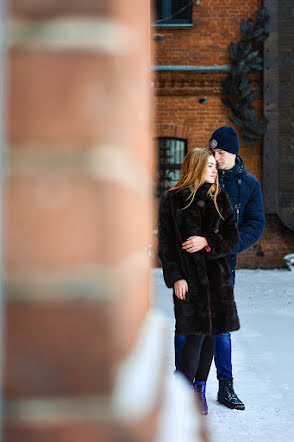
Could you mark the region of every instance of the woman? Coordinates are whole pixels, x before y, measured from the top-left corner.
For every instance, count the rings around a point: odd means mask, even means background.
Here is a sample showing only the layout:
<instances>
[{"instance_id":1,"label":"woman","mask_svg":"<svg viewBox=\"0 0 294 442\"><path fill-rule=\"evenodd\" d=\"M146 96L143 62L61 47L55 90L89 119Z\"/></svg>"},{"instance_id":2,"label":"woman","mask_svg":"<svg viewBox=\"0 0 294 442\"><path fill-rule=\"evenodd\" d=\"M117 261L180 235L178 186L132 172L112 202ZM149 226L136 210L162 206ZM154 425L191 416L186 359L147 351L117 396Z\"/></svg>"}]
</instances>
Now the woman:
<instances>
[{"instance_id":1,"label":"woman","mask_svg":"<svg viewBox=\"0 0 294 442\"><path fill-rule=\"evenodd\" d=\"M207 414L207 405L205 397L205 387L214 353L214 336L225 332L238 330L240 326L234 299L232 281L229 267L225 257L236 248L239 241L239 234L231 204L225 191L219 188L216 162L209 150L197 148L190 151L184 159L180 179L174 187L164 194L160 202L159 219L159 254L162 264L165 282L168 288L173 288L174 311L176 320L175 331L176 335L183 335L185 341L180 355L176 349L176 368L182 372L198 393L202 403L203 414Z\"/></svg>"}]
</instances>

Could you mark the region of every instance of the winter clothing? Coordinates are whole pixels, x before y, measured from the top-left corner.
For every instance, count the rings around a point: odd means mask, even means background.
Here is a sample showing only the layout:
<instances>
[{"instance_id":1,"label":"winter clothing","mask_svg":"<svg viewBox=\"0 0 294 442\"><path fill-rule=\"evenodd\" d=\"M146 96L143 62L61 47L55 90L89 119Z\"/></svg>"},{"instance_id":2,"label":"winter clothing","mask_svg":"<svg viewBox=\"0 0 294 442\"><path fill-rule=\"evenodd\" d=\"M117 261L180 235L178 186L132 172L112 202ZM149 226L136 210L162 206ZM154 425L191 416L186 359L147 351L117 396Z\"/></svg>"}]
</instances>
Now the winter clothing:
<instances>
[{"instance_id":1,"label":"winter clothing","mask_svg":"<svg viewBox=\"0 0 294 442\"><path fill-rule=\"evenodd\" d=\"M174 307L176 322L176 333L185 335L194 334L215 335L229 331L239 330L240 326L233 294L232 280L229 267L225 256L235 249L239 241L239 235L231 205L225 191L221 191L218 196L218 205L224 219L221 218L216 209L213 200L207 195L210 185L205 183L197 192L193 201L189 206L183 210L189 203L190 190L186 188L176 191L170 191L164 194L160 202L159 219L159 256L162 262L164 277L167 287L171 288L177 280L186 279L189 289L184 302L174 295ZM210 248L209 254L205 249L194 253L189 253L182 249L182 244L189 236L197 235L206 237Z\"/></svg>"},{"instance_id":2,"label":"winter clothing","mask_svg":"<svg viewBox=\"0 0 294 442\"><path fill-rule=\"evenodd\" d=\"M178 370L180 371L181 364L182 352L187 336L183 335L179 335L175 334L174 339L175 358L175 364L176 370Z\"/></svg>"},{"instance_id":3,"label":"winter clothing","mask_svg":"<svg viewBox=\"0 0 294 442\"><path fill-rule=\"evenodd\" d=\"M245 250L257 242L263 233L265 222L265 218L261 188L258 180L246 171L243 160L237 155L235 166L230 170L219 170L219 177L220 187L225 189L228 193L233 208L240 232L240 241L236 249L228 256L228 260L231 270L232 278L234 283L237 254ZM217 376L219 380L232 380L231 345L231 338L230 334L224 334L216 337L215 342L215 362L217 370Z\"/></svg>"},{"instance_id":4,"label":"winter clothing","mask_svg":"<svg viewBox=\"0 0 294 442\"><path fill-rule=\"evenodd\" d=\"M261 189L259 181L252 175L247 172L243 160L237 155L235 166L229 170L219 170L219 179L220 187L225 189L229 196L233 209L234 209L237 222L240 232L240 241L238 245L230 255L236 258L236 254L245 250L258 241L264 231L265 219L263 201ZM233 261L234 267L237 261Z\"/></svg>"},{"instance_id":5,"label":"winter clothing","mask_svg":"<svg viewBox=\"0 0 294 442\"><path fill-rule=\"evenodd\" d=\"M198 335L189 335L185 336L185 340L181 354L181 358L180 367L176 369L182 372L189 382L193 383L195 377L195 381L202 381L206 382L208 377L214 353L214 337L210 336Z\"/></svg>"},{"instance_id":6,"label":"winter clothing","mask_svg":"<svg viewBox=\"0 0 294 442\"><path fill-rule=\"evenodd\" d=\"M241 239L239 244L227 259L231 269L232 280L234 285L236 258L236 254L252 246L261 236L263 232L265 221L262 196L260 185L257 179L246 171L244 164L241 158L237 156L235 167L230 170L219 170L219 176L220 186L227 191L233 207L240 232ZM232 380L231 345L231 338L230 333L224 333L215 337L215 362L217 370L217 376L219 380ZM176 357L181 354L181 351L185 337L177 335L175 337L175 351ZM177 366L178 368L180 363L178 357Z\"/></svg>"},{"instance_id":7,"label":"winter clothing","mask_svg":"<svg viewBox=\"0 0 294 442\"><path fill-rule=\"evenodd\" d=\"M232 373L231 350L231 336L229 332L225 333L219 335L215 337L215 342L216 342L214 354L215 364L217 368L217 376L218 380L225 380L232 379Z\"/></svg>"},{"instance_id":8,"label":"winter clothing","mask_svg":"<svg viewBox=\"0 0 294 442\"><path fill-rule=\"evenodd\" d=\"M236 131L233 127L229 126L224 126L217 129L212 135L210 141L210 149L220 149L228 152L234 154L238 154L239 148L239 144L238 135Z\"/></svg>"},{"instance_id":9,"label":"winter clothing","mask_svg":"<svg viewBox=\"0 0 294 442\"><path fill-rule=\"evenodd\" d=\"M233 409L244 410L245 406L238 397L234 391L233 386L233 380L231 379L227 380L219 381L218 401L229 408Z\"/></svg>"},{"instance_id":10,"label":"winter clothing","mask_svg":"<svg viewBox=\"0 0 294 442\"><path fill-rule=\"evenodd\" d=\"M194 385L194 390L197 394L200 400L202 412L203 415L207 415L208 413L208 408L205 394L206 386L206 382L195 382Z\"/></svg>"}]
</instances>

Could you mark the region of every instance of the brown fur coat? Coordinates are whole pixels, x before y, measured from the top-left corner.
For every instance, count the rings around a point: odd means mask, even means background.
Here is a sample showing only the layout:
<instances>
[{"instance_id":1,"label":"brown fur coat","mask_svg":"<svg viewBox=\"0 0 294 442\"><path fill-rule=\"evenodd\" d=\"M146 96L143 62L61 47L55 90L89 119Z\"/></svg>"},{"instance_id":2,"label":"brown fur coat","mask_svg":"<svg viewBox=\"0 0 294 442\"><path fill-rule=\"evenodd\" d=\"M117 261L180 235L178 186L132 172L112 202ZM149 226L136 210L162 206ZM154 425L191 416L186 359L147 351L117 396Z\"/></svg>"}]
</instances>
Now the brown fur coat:
<instances>
[{"instance_id":1,"label":"brown fur coat","mask_svg":"<svg viewBox=\"0 0 294 442\"><path fill-rule=\"evenodd\" d=\"M230 270L226 257L239 243L239 234L234 215L229 199L225 191L221 190L218 196L218 203L219 209L224 219L220 217L211 198L207 194L210 185L204 184L196 193L194 201L188 208L181 210L191 201L186 199L190 193L189 189L183 189L179 191L170 191L163 195L160 203L159 218L159 254L162 264L164 277L167 287L172 288L175 282L180 279L186 279L188 283L188 291L185 301L179 299L173 294L176 323L176 334L193 334L217 335L226 332L240 329L239 320L234 299L232 281ZM204 249L194 253L189 253L182 249L181 245L188 237L194 235L205 236L212 251L208 252Z\"/></svg>"}]
</instances>

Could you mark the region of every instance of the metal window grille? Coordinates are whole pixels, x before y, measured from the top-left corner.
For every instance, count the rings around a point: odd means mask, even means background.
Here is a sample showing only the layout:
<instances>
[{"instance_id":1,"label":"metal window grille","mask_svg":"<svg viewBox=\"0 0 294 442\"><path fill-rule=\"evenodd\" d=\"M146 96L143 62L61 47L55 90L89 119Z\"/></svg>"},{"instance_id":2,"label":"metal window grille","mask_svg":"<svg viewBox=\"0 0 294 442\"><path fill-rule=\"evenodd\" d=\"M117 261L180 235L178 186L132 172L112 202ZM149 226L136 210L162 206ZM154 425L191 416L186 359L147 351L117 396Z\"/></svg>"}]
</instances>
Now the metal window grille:
<instances>
[{"instance_id":1,"label":"metal window grille","mask_svg":"<svg viewBox=\"0 0 294 442\"><path fill-rule=\"evenodd\" d=\"M161 24L192 24L192 0L156 0L155 5L156 19L156 23Z\"/></svg>"},{"instance_id":2,"label":"metal window grille","mask_svg":"<svg viewBox=\"0 0 294 442\"><path fill-rule=\"evenodd\" d=\"M182 139L161 137L158 140L158 177L157 196L160 197L165 191L169 189L177 183L180 177L181 171L181 167L185 156L187 152L187 141Z\"/></svg>"}]
</instances>

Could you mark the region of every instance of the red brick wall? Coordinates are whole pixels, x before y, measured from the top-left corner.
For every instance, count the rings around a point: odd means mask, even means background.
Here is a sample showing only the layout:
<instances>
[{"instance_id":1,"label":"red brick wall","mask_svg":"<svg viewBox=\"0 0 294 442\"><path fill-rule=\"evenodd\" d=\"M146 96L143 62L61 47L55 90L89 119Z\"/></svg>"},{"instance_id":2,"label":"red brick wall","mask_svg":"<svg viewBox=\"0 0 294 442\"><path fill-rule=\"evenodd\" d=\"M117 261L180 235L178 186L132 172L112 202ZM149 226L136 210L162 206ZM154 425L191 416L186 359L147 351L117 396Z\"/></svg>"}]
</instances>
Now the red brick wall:
<instances>
[{"instance_id":1,"label":"red brick wall","mask_svg":"<svg viewBox=\"0 0 294 442\"><path fill-rule=\"evenodd\" d=\"M263 0L249 0L245 1L231 0L201 0L199 5L193 5L193 28L176 29L153 28L153 34L157 32L164 35L164 41L157 44L157 52L155 58L155 64L166 65L203 65L224 64L228 64L228 53L227 49L231 41L238 41L240 34L240 24L242 19L247 19L254 16L257 11L263 6Z\"/></svg>"},{"instance_id":2,"label":"red brick wall","mask_svg":"<svg viewBox=\"0 0 294 442\"><path fill-rule=\"evenodd\" d=\"M155 131L155 136L162 136L183 138L188 140L188 149L207 146L211 134L216 127L231 124L228 118L229 112L227 108L222 104L219 92L212 95L204 94L192 96L175 96L169 95L155 97L155 101L154 106L156 110ZM264 234L259 243L248 250L240 254L238 258L238 268L279 268L285 266L283 258L286 254L294 252L294 233L286 229L279 220L277 216L268 215ZM256 176L262 184L262 174L263 170L262 165L263 155L262 142L246 143L240 140L240 155L244 161L248 172ZM206 104L200 104L198 100L204 96L208 99ZM261 102L259 102L257 107L261 108Z\"/></svg>"},{"instance_id":3,"label":"red brick wall","mask_svg":"<svg viewBox=\"0 0 294 442\"><path fill-rule=\"evenodd\" d=\"M249 249L238 256L238 268L262 268L266 269L286 267L283 258L287 254L293 252L294 248L294 233L289 231L281 222L277 215L266 215L266 225L264 233L260 241Z\"/></svg>"},{"instance_id":4,"label":"red brick wall","mask_svg":"<svg viewBox=\"0 0 294 442\"><path fill-rule=\"evenodd\" d=\"M6 20L16 19L7 40L11 43L5 62L8 70L5 109L7 155L4 206L5 328L5 382L3 389L6 397L5 438L6 442L27 441L84 442L134 440L142 441L153 440L148 428L153 429L157 414L141 418L135 428L123 428L112 405L112 395L116 374L121 362L133 348L149 308L149 258L145 250L151 236L152 153L150 143L149 8L145 0L140 0L135 9L132 0L99 2L88 0L67 1L45 0L41 2L15 0L9 4L11 17ZM137 100L141 103L143 113L138 112ZM88 411L93 406L94 414Z\"/></svg>"},{"instance_id":5,"label":"red brick wall","mask_svg":"<svg viewBox=\"0 0 294 442\"><path fill-rule=\"evenodd\" d=\"M219 82L221 78L225 78L225 74L216 78L214 86L211 87L212 91L206 90L201 95L199 90L195 90L196 95L183 95L157 96L154 103L156 119L155 124L155 130L156 136L163 136L184 138L188 140L188 149L199 147L208 147L209 140L212 133L217 127L232 124L228 118L230 114L229 110L223 104L221 100L221 94ZM262 142L257 142L248 144L240 140L240 155L246 163L247 170L254 175L260 180L262 180ZM199 100L205 96L208 102L200 105ZM191 74L195 78L200 74ZM257 104L261 107L261 101ZM160 89L156 92L160 93Z\"/></svg>"},{"instance_id":6,"label":"red brick wall","mask_svg":"<svg viewBox=\"0 0 294 442\"><path fill-rule=\"evenodd\" d=\"M155 80L154 115L154 136L177 137L187 139L189 148L206 146L213 131L219 126L232 124L228 117L230 113L221 100L221 84L228 74L224 72L213 73L209 72L157 72ZM263 7L263 2L259 0L254 0L243 2L235 0L208 0L201 1L199 6L193 5L193 28L176 29L152 28L153 35L158 32L164 36L164 41L155 43L156 51L154 65L190 65L201 66L229 64L228 49L230 42L237 43L240 37L240 24L243 19L253 18L258 10ZM284 266L283 256L294 251L294 234L284 228L276 216L268 216L264 235L257 245L239 255L238 266L248 268L271 268ZM262 185L263 175L263 149L262 141L253 143L246 143L240 140L240 155L245 162L247 170L258 178ZM259 90L260 100L255 104L259 117L262 110L262 94L263 80L262 73L251 73L250 77L255 89ZM204 98L207 102L202 104L198 101Z\"/></svg>"}]
</instances>

